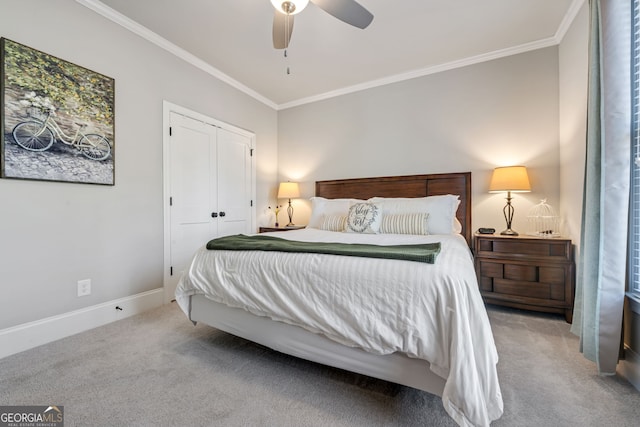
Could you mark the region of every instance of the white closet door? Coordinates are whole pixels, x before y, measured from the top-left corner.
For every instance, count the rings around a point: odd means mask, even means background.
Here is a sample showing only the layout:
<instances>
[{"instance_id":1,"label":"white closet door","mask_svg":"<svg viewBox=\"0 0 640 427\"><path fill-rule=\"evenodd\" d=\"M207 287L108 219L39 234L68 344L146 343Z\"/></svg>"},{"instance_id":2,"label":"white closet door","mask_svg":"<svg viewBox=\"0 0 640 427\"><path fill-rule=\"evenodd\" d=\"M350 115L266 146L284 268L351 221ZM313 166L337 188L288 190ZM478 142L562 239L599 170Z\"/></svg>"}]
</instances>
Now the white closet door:
<instances>
[{"instance_id":1,"label":"white closet door","mask_svg":"<svg viewBox=\"0 0 640 427\"><path fill-rule=\"evenodd\" d=\"M189 265L194 253L211 239L227 235L253 232L252 182L251 137L171 111L169 118L170 133L168 149L168 186L171 203L169 209L169 251L170 274L165 279L165 297L167 301L173 298L178 281Z\"/></svg>"},{"instance_id":2,"label":"white closet door","mask_svg":"<svg viewBox=\"0 0 640 427\"><path fill-rule=\"evenodd\" d=\"M174 292L178 280L188 265L196 250L218 234L218 221L212 217L212 212L217 212L217 176L216 172L217 158L216 140L217 128L175 113L171 113L170 163L171 221L171 246L170 250L172 273L171 287Z\"/></svg>"},{"instance_id":3,"label":"white closet door","mask_svg":"<svg viewBox=\"0 0 640 427\"><path fill-rule=\"evenodd\" d=\"M219 128L217 133L218 161L218 206L220 211L218 221L218 235L222 236L243 233L251 233L251 215L252 211L251 202L251 161L250 156L251 140L247 136L241 135L225 129Z\"/></svg>"}]
</instances>

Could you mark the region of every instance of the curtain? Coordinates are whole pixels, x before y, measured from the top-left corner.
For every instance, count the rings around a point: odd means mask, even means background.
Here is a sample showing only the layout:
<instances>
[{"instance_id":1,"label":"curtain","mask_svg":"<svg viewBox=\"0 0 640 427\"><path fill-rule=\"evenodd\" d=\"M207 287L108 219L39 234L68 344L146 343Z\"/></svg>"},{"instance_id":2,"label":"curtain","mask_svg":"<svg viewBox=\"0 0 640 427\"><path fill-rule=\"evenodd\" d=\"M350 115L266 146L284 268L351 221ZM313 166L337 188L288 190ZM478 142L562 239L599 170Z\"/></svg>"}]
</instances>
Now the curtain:
<instances>
[{"instance_id":1,"label":"curtain","mask_svg":"<svg viewBox=\"0 0 640 427\"><path fill-rule=\"evenodd\" d=\"M620 346L623 309L626 282L631 146L631 84L630 69L631 47L631 2L627 0L590 0L589 70L586 157L580 250L577 269L576 292L572 332L580 336L580 349L586 358L595 362L600 375L615 375Z\"/></svg>"}]
</instances>

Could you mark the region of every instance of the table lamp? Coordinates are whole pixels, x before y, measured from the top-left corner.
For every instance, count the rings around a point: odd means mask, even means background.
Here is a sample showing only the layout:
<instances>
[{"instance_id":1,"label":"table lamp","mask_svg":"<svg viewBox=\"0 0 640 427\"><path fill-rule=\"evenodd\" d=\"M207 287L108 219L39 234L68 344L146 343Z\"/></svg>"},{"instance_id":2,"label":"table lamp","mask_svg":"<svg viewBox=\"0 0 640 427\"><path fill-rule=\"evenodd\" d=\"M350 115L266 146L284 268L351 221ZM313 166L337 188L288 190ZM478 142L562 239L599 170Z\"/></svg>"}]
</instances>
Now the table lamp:
<instances>
[{"instance_id":1,"label":"table lamp","mask_svg":"<svg viewBox=\"0 0 640 427\"><path fill-rule=\"evenodd\" d=\"M287 211L289 219L289 222L286 227L290 227L294 226L292 221L293 213L293 208L291 203L291 199L300 197L299 187L298 183L292 182L282 182L279 186L277 197L279 199L288 199L288 206Z\"/></svg>"},{"instance_id":2,"label":"table lamp","mask_svg":"<svg viewBox=\"0 0 640 427\"><path fill-rule=\"evenodd\" d=\"M514 209L511 203L512 198L511 195L512 192L530 192L531 189L526 169L524 166L510 166L506 167L499 167L494 169L489 188L489 193L507 192L507 203L503 209L503 213L506 221L506 229L499 234L515 236L519 234L511 228L514 213Z\"/></svg>"}]
</instances>

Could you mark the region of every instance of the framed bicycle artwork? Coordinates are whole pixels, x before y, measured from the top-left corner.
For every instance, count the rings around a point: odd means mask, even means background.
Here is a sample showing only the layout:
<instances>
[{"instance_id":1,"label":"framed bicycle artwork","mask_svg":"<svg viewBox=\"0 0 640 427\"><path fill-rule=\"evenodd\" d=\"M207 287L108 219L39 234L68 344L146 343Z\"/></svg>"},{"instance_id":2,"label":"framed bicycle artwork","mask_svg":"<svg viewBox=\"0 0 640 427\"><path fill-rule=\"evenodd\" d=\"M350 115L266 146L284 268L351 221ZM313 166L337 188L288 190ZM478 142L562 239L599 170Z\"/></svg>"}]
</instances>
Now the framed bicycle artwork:
<instances>
[{"instance_id":1,"label":"framed bicycle artwork","mask_svg":"<svg viewBox=\"0 0 640 427\"><path fill-rule=\"evenodd\" d=\"M110 185L114 185L115 172L114 143L114 113L115 81L111 78L5 38L0 38L0 51L2 67L0 101L2 107L0 119L0 177L9 178Z\"/></svg>"}]
</instances>

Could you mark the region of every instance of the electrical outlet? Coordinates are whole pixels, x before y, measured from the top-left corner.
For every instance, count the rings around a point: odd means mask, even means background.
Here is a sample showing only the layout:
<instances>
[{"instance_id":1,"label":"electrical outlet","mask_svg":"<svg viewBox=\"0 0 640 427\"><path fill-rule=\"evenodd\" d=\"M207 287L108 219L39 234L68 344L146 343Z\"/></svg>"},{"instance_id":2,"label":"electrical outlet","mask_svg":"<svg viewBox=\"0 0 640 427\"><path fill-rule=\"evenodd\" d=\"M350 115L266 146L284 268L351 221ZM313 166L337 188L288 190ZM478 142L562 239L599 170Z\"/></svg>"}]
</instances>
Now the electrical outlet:
<instances>
[{"instance_id":1,"label":"electrical outlet","mask_svg":"<svg viewBox=\"0 0 640 427\"><path fill-rule=\"evenodd\" d=\"M77 295L78 297L82 296L86 296L91 294L91 279L85 279L83 280L79 280L77 283Z\"/></svg>"}]
</instances>

